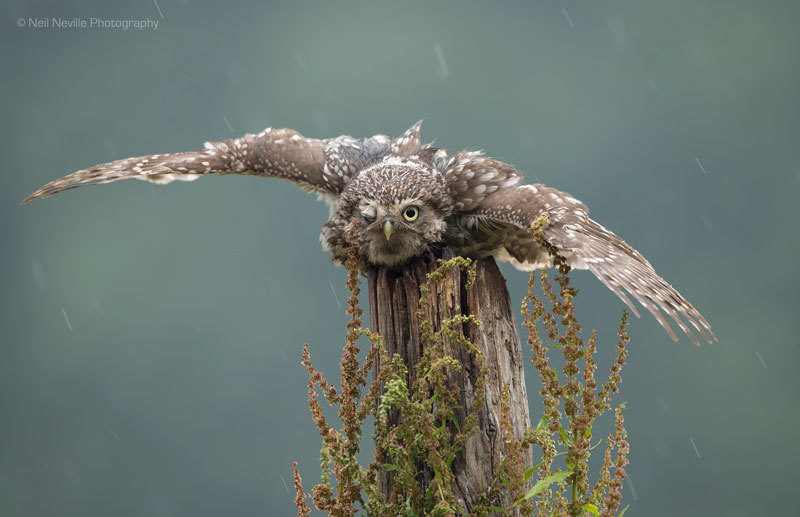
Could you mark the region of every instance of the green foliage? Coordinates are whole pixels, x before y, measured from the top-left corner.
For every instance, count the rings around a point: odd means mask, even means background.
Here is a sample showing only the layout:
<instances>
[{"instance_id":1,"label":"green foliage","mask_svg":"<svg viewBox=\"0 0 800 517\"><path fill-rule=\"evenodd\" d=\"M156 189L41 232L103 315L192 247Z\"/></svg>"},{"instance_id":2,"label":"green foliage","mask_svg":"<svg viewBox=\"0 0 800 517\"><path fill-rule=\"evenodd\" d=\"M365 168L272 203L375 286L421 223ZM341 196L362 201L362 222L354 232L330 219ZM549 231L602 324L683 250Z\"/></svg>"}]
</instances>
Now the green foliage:
<instances>
[{"instance_id":1,"label":"green foliage","mask_svg":"<svg viewBox=\"0 0 800 517\"><path fill-rule=\"evenodd\" d=\"M466 270L467 286L471 285L474 275L470 260L458 257L447 261L440 261L439 267L428 275L426 283L421 287L420 306L417 316L420 326L423 354L416 367L413 384L408 386L408 373L402 359L397 355L391 358L390 366L381 372L386 387L379 403L375 437L376 457L393 464L393 489L387 504L393 512L403 504L417 515L453 515L461 512L454 495L453 486L455 481L451 466L458 452L462 450L466 441L477 428L477 410L483 402L483 388L485 372L481 374L475 388L474 407L470 408L464 422L460 427L454 413L459 399L459 387L450 382L453 373L461 370L461 363L446 352L447 346L462 347L470 353L479 370L483 364L482 352L458 331L465 324L480 325L474 316L455 316L441 321L440 329L435 330L431 321L425 317L425 309L429 306L432 289L453 269ZM432 473L432 480L423 492L419 479L421 472ZM387 414L390 409L402 415L395 425L388 425Z\"/></svg>"},{"instance_id":2,"label":"green foliage","mask_svg":"<svg viewBox=\"0 0 800 517\"><path fill-rule=\"evenodd\" d=\"M522 314L532 352L532 359L542 382L541 395L545 410L536 427L527 430L520 440L513 439L504 418L504 434L509 452L504 475L509 479L527 479L538 471L538 478L533 487L523 494L517 486L512 494L522 515L584 515L613 516L619 507L629 448L622 418L623 403L615 409L615 432L608 437L601 471L597 481L590 487L588 463L592 448L591 442L593 425L598 418L611 408L610 397L618 391L627 350L627 312L623 312L617 345L617 354L606 382L600 388L595 379L596 332L592 332L587 343L582 339L580 326L574 314L574 301L577 291L569 285L569 268L556 249L544 240L542 230L548 219L546 214L535 222L531 231L540 247L546 249L554 258L554 265L559 271L556 281L560 289L555 292L544 269L541 273L541 297L535 293L535 272L530 277L527 294L523 301ZM519 450L527 451L532 444L542 450L541 462L531 469L522 472L521 463L512 454ZM548 348L558 350L563 356L562 379L549 363ZM553 460L563 454L566 470L552 472ZM547 346L539 333L540 322L546 334ZM551 305L551 310L545 310L545 300Z\"/></svg>"},{"instance_id":3,"label":"green foliage","mask_svg":"<svg viewBox=\"0 0 800 517\"><path fill-rule=\"evenodd\" d=\"M460 333L463 325L481 325L474 316L457 316L441 321L438 330L425 315L434 286L456 267L467 274L467 289L475 278L470 259L457 258L440 262L420 290L420 308L417 314L423 353L411 376L400 355L388 356L380 337L362 326L362 312L358 305L359 284L355 251L351 249L348 262L348 331L341 362L339 387L334 387L311 363L307 344L303 348L303 362L309 374L309 401L312 417L324 442L321 451L322 482L311 490L314 506L332 516L352 516L364 511L369 516L453 516L466 514L455 497L452 461L478 427L477 413L484 400L485 369L482 351ZM526 429L521 437L515 437L511 423L508 384L502 391L501 435L506 454L497 477L473 505L470 515L557 515L610 517L617 515L629 449L622 417L623 403L614 409L615 428L606 441L601 472L594 484L590 484L588 463L592 448L592 430L596 419L611 408L611 395L617 393L627 352L627 313L622 314L616 358L606 382L600 387L595 380L596 332L584 343L572 303L578 291L569 286L568 265L550 249L556 258L558 294L553 288L545 271L541 275L541 298L535 292L535 274L531 275L522 311L534 362L542 383L541 395L545 409L536 427ZM462 364L447 352L448 347L463 347L479 369L473 407L466 408L466 417L460 426L455 416L460 388L452 384L452 374L461 370ZM364 421L371 413L375 421L375 458L367 467L361 466L357 460ZM320 392L338 412L342 427L335 429L325 419L318 399ZM295 468L296 503L299 517L308 515L307 497ZM562 376L549 364L548 349L558 350L564 357ZM358 339L363 336L369 339L370 349L364 362L358 362ZM547 218L540 218L531 230L542 248L549 249L540 231ZM391 476L393 491L386 495L379 485L379 475ZM531 447L541 449L540 463L530 468ZM554 459L563 455L566 470L553 470ZM378 365L370 384L367 377L374 363ZM539 323L543 327L548 344L539 336ZM498 502L512 501L507 507Z\"/></svg>"}]
</instances>

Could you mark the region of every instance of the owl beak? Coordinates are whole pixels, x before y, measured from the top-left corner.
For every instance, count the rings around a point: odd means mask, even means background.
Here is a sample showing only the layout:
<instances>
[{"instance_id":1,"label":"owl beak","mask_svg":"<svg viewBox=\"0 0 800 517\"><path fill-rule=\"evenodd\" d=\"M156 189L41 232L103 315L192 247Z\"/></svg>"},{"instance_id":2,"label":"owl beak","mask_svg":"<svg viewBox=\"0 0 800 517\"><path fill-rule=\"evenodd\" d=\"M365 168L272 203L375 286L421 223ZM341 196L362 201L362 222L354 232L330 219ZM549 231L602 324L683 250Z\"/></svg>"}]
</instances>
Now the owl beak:
<instances>
[{"instance_id":1,"label":"owl beak","mask_svg":"<svg viewBox=\"0 0 800 517\"><path fill-rule=\"evenodd\" d=\"M390 220L386 220L383 227L384 232L387 241L390 240L391 235L393 231L393 226L391 221Z\"/></svg>"}]
</instances>

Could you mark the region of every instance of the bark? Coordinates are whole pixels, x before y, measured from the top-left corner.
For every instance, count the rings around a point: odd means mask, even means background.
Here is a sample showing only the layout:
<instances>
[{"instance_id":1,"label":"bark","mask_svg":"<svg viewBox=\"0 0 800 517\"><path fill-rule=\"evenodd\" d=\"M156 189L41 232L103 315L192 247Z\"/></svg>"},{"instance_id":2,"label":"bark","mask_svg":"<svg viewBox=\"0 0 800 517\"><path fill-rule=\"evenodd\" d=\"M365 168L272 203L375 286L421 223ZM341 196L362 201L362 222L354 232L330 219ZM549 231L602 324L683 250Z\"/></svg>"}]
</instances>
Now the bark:
<instances>
[{"instance_id":1,"label":"bark","mask_svg":"<svg viewBox=\"0 0 800 517\"><path fill-rule=\"evenodd\" d=\"M427 315L434 323L434 330L438 330L441 321L459 314L475 314L482 326L464 325L462 331L467 338L482 349L488 369L485 387L485 399L478 414L479 428L467 442L465 449L456 457L452 465L456 481L456 498L468 513L473 503L495 480L505 456L505 449L500 430L501 414L501 390L506 383L510 384L510 414L515 436L519 438L530 423L520 342L513 314L514 310L502 275L493 258L475 261L476 277L472 287L468 292L465 287L466 277L455 268L431 293L431 304ZM426 280L426 274L436 269L437 263L430 257L416 259L399 269L378 268L369 273L369 299L371 328L381 333L389 355L398 353L404 360L409 372L408 386L413 385L415 366L422 356L418 321L416 315L419 305L419 288ZM460 387L460 408L457 412L458 423L463 423L467 410L473 406L473 390L478 374L478 369L468 352L460 346L448 351L462 363L463 369L454 379ZM392 491L392 472L381 472L378 485L387 497ZM425 489L432 473L423 473L419 480ZM452 251L444 250L441 257L447 259L453 257ZM529 452L526 457L527 469L532 463ZM390 422L395 424L398 414L390 415ZM510 507L510 501L504 501L506 507Z\"/></svg>"}]
</instances>

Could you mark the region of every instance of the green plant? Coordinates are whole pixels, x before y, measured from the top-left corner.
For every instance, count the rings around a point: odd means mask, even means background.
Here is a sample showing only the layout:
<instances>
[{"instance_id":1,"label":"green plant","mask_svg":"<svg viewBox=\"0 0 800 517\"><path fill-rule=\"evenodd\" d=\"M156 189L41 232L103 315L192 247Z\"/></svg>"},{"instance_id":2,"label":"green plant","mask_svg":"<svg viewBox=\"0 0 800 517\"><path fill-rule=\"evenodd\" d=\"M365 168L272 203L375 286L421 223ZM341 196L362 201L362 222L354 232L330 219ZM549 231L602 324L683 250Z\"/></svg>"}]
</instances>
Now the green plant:
<instances>
[{"instance_id":1,"label":"green plant","mask_svg":"<svg viewBox=\"0 0 800 517\"><path fill-rule=\"evenodd\" d=\"M467 273L467 289L475 276L469 259L443 260L421 288L418 317L424 351L409 387L407 367L399 356L388 357L380 337L363 327L358 297L360 291L355 250L348 253L349 322L340 367L340 380L337 388L312 366L307 344L303 348L303 362L309 374L309 401L312 417L322 437L322 481L313 488L311 497L316 507L334 517L356 515L360 510L371 516L444 516L465 514L454 497L454 476L449 466L477 426L477 409L483 398L485 369L476 383L474 407L468 409L466 419L460 427L453 414L458 398L458 387L447 381L462 365L448 353L444 342L467 349L476 364L483 366L482 351L458 332L461 325L481 325L474 316L457 316L441 322L438 329L424 316L431 289L450 269L459 268ZM590 483L589 460L592 449L592 430L597 419L611 408L611 396L618 392L627 351L627 313L623 311L616 356L607 381L599 387L595 379L596 332L584 343L573 305L577 290L570 288L567 263L542 239L541 227L548 222L543 216L531 228L535 239L555 256L557 294L544 270L541 274L541 296L536 294L535 274L531 274L522 311L533 361L542 382L541 396L545 409L539 423L518 438L514 436L509 413L509 387L503 389L501 433L507 453L498 476L486 489L486 495L473 503L471 515L513 515L571 515L620 516L621 492L629 448L622 418L623 403L614 408L614 431L608 436L600 474L594 483ZM375 421L375 457L367 467L357 461L364 422L371 414ZM301 517L311 513L295 464L296 506ZM337 430L326 421L319 399L320 392L337 411L341 425ZM378 472L389 471L393 474L393 490L387 498L378 485ZM549 349L559 350L563 356L562 377L550 364ZM525 459L534 445L541 450L540 462L527 470ZM371 345L363 363L358 360L360 337L366 337ZM496 505L504 494L514 503L508 508ZM400 414L397 425L388 425L390 411ZM554 469L555 460L562 455L565 469ZM380 365L368 383L369 373L376 361ZM423 489L419 479L425 474L430 480ZM540 323L546 337L544 342L539 330Z\"/></svg>"},{"instance_id":2,"label":"green plant","mask_svg":"<svg viewBox=\"0 0 800 517\"><path fill-rule=\"evenodd\" d=\"M533 444L541 448L541 462L523 473L516 453L507 457L508 478L519 480L520 474L525 481L538 472L535 484L515 501L523 515L532 515L534 508L538 515L586 515L613 516L619 507L629 448L623 423L622 411L624 403L614 409L615 430L607 439L600 475L594 484L590 483L589 462L592 446L593 427L597 419L611 408L611 395L618 392L627 351L627 312L623 312L617 345L617 353L607 381L599 387L595 379L596 332L592 332L587 343L581 337L581 328L575 316L573 300L577 293L569 284L568 271L562 271L556 279L561 291L555 294L546 272L541 273L542 298L535 293L534 274L530 278L528 292L523 302L523 323L528 330L528 340L542 385L540 393L545 409L536 427L527 430L521 440L514 440L504 419L503 432L511 451L527 451ZM564 359L561 378L548 359L548 349L560 350ZM566 470L553 471L554 459L563 455ZM542 339L538 327L539 321L543 324L547 343ZM543 300L549 301L552 307L548 312ZM514 494L520 494L518 485L514 487Z\"/></svg>"}]
</instances>

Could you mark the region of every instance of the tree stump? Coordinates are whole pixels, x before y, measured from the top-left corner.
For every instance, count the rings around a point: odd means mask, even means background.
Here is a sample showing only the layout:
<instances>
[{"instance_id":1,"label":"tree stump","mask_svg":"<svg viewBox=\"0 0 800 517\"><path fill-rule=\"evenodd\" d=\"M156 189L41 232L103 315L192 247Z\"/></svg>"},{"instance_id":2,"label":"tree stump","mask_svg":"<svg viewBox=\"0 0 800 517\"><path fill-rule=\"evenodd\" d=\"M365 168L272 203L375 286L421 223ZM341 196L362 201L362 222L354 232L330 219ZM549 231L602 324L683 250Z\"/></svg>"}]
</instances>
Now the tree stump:
<instances>
[{"instance_id":1,"label":"tree stump","mask_svg":"<svg viewBox=\"0 0 800 517\"><path fill-rule=\"evenodd\" d=\"M485 382L485 399L478 412L479 429L469 438L464 449L456 457L451 466L455 479L456 499L468 513L477 498L485 493L499 472L506 453L501 433L501 390L507 382L510 386L510 416L515 438L520 438L530 422L520 342L513 314L514 310L502 275L493 258L475 260L476 275L471 290L466 289L466 275L455 267L430 293L431 302L426 315L434 325L434 331L439 330L442 321L457 315L475 315L481 323L480 327L470 324L462 325L462 334L482 350L488 372ZM416 314L419 308L420 286L426 282L426 275L437 268L436 261L429 257L416 259L399 269L379 268L369 272L369 300L371 329L380 332L389 355L400 354L409 371L408 386L413 385L416 366L422 355L419 324ZM460 391L459 410L455 413L460 425L464 422L468 409L473 407L473 392L479 369L466 349L457 347L447 352L462 363L462 369L456 376ZM393 486L393 472L380 472L379 487L388 498ZM426 488L434 473L423 473L420 483ZM445 261L455 255L447 249L439 253ZM390 424L396 424L399 415L389 415ZM525 459L527 468L533 464L529 452ZM502 501L503 506L510 507L511 501Z\"/></svg>"}]
</instances>

